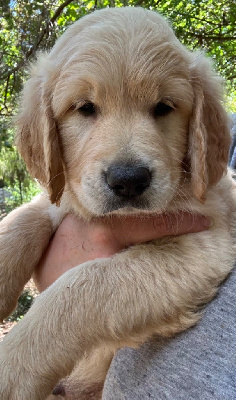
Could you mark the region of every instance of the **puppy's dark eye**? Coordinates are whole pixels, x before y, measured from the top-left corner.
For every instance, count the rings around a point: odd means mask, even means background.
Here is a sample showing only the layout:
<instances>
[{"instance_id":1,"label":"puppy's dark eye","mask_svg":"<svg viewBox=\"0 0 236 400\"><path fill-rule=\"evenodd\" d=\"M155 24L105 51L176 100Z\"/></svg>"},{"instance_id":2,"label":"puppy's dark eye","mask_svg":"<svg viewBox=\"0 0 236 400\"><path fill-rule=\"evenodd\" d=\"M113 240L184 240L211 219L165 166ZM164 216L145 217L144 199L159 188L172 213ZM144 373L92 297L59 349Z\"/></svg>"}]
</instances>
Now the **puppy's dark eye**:
<instances>
[{"instance_id":1,"label":"puppy's dark eye","mask_svg":"<svg viewBox=\"0 0 236 400\"><path fill-rule=\"evenodd\" d=\"M162 117L167 115L174 110L174 107L168 104L163 102L158 102L153 111L154 117Z\"/></svg>"},{"instance_id":2,"label":"puppy's dark eye","mask_svg":"<svg viewBox=\"0 0 236 400\"><path fill-rule=\"evenodd\" d=\"M79 107L78 110L83 116L94 116L96 113L96 109L95 105L91 102L86 102L86 103Z\"/></svg>"}]
</instances>

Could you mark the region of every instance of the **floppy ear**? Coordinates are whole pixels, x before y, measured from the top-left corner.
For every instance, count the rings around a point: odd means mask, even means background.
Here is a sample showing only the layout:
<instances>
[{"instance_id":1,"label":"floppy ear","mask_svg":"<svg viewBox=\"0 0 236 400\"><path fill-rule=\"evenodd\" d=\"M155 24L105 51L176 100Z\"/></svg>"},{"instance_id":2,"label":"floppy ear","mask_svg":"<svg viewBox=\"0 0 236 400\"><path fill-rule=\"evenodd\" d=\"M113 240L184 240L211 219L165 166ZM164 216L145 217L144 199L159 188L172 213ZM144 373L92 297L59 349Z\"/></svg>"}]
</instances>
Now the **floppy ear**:
<instances>
[{"instance_id":1,"label":"floppy ear","mask_svg":"<svg viewBox=\"0 0 236 400\"><path fill-rule=\"evenodd\" d=\"M210 61L198 54L190 68L191 79L194 93L194 105L189 130L189 153L191 168L191 176L192 188L194 195L200 202L204 202L207 188L215 185L226 171L227 167L228 155L230 143L230 133L228 116L222 105L222 89L221 80L211 69Z\"/></svg>"},{"instance_id":2,"label":"floppy ear","mask_svg":"<svg viewBox=\"0 0 236 400\"><path fill-rule=\"evenodd\" d=\"M51 92L50 88L53 83L53 78L47 68L46 57L43 61L41 60L32 72L32 76L25 85L22 97L21 111L17 119L18 130L16 137L16 144L19 151L25 161L31 175L39 181L47 190L49 194L51 202L58 204L64 188L65 180L58 139L56 123L53 116L53 112L51 106Z\"/></svg>"}]
</instances>

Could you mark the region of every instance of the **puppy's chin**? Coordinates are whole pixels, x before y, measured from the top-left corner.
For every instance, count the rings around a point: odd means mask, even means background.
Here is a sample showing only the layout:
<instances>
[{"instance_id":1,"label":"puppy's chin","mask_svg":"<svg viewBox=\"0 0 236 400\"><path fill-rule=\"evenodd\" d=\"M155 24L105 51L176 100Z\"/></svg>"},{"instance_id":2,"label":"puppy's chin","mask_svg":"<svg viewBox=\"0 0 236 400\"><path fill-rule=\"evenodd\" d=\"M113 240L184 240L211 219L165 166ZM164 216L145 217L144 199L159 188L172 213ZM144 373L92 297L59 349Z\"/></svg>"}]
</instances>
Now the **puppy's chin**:
<instances>
[{"instance_id":1,"label":"puppy's chin","mask_svg":"<svg viewBox=\"0 0 236 400\"><path fill-rule=\"evenodd\" d=\"M111 204L106 203L103 208L94 208L90 209L87 204L87 207L83 207L83 211L80 207L80 214L81 214L85 217L100 217L116 215L122 216L135 215L144 215L156 213L160 214L164 210L161 210L156 207L155 208L151 207L146 204L134 204L136 205L126 204L122 205L122 203L118 204L111 203Z\"/></svg>"},{"instance_id":2,"label":"puppy's chin","mask_svg":"<svg viewBox=\"0 0 236 400\"><path fill-rule=\"evenodd\" d=\"M102 214L107 216L112 215L125 216L134 215L138 215L142 216L143 215L155 214L159 214L162 212L159 210L152 210L144 209L140 208L130 207L127 206L107 213Z\"/></svg>"}]
</instances>

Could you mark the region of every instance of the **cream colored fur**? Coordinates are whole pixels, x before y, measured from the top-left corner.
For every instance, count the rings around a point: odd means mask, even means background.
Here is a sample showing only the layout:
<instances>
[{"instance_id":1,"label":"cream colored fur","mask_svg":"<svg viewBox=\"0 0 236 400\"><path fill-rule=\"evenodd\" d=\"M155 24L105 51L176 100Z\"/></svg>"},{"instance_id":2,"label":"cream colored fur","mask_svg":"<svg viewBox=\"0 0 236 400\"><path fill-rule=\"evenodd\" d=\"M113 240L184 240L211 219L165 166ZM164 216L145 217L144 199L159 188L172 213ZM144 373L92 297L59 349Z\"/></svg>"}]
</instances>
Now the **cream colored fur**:
<instances>
[{"instance_id":1,"label":"cream colored fur","mask_svg":"<svg viewBox=\"0 0 236 400\"><path fill-rule=\"evenodd\" d=\"M47 56L43 54L32 70L32 76L25 86L18 122L17 145L32 175L38 179L50 196L43 194L6 217L0 225L0 317L4 318L11 312L24 285L30 277L52 234L67 213L72 212L87 219L116 212L121 215L131 212L141 215L150 211L158 213L180 210L207 215L213 219L214 225L205 232L161 239L132 247L109 258L90 261L76 267L66 273L39 296L28 313L7 336L0 346L0 400L44 400L60 380L68 376L63 382L67 399L79 400L91 398L100 399L104 380L112 357L117 349L124 346L137 346L155 334L170 336L195 324L200 317L199 309L215 295L218 286L230 272L235 259L233 232L236 205L235 188L230 173L226 174L227 156L230 141L227 116L221 104L221 80L212 72L208 60L199 53L191 53L181 45L163 18L156 13L135 8L122 8L98 11L72 25ZM104 180L104 173L111 164L118 161L144 163L152 172L151 186L141 195L142 203L133 207L131 202L117 202ZM167 103L174 109L166 115L155 117L153 111L159 102ZM88 101L96 104L95 116L84 116L79 109Z\"/></svg>"}]
</instances>

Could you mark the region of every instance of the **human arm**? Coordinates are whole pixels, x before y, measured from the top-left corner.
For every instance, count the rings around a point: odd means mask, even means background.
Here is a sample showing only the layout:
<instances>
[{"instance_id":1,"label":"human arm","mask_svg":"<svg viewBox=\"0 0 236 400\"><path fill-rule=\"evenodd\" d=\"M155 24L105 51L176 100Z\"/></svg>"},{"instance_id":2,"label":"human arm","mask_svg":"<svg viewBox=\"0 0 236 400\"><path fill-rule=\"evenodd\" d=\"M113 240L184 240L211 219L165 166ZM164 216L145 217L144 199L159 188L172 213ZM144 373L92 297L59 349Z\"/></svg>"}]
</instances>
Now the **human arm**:
<instances>
[{"instance_id":1,"label":"human arm","mask_svg":"<svg viewBox=\"0 0 236 400\"><path fill-rule=\"evenodd\" d=\"M71 214L66 216L56 232L35 271L34 279L40 292L50 285L61 275L69 269L84 262L98 258L109 257L127 247L144 242L170 235L178 235L197 232L207 229L211 223L209 219L203 216L194 215L186 213L171 214L151 215L140 218L133 216L122 217L114 216L111 218L96 218L88 222Z\"/></svg>"}]
</instances>

